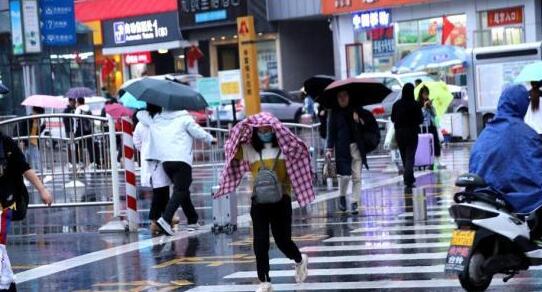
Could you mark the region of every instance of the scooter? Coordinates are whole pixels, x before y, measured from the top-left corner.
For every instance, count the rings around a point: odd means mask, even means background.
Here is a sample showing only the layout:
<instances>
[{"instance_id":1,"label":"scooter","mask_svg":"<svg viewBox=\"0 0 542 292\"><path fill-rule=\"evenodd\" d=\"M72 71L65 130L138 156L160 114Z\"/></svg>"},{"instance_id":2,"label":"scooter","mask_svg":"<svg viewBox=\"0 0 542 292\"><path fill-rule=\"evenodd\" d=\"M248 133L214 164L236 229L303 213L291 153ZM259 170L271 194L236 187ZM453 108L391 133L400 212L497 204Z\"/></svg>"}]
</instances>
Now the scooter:
<instances>
[{"instance_id":1,"label":"scooter","mask_svg":"<svg viewBox=\"0 0 542 292\"><path fill-rule=\"evenodd\" d=\"M522 270L527 270L529 266L542 264L542 248L530 241L531 221L529 217L514 214L512 207L503 199L504 195L488 187L484 180L477 175L467 174L458 177L455 186L465 188L465 191L454 194L454 204L449 209L450 214L457 225L457 229L452 232L452 237L445 265L445 271L456 273L462 287L468 291L483 291L488 288L495 274L504 274L503 281L507 282Z\"/></svg>"}]
</instances>

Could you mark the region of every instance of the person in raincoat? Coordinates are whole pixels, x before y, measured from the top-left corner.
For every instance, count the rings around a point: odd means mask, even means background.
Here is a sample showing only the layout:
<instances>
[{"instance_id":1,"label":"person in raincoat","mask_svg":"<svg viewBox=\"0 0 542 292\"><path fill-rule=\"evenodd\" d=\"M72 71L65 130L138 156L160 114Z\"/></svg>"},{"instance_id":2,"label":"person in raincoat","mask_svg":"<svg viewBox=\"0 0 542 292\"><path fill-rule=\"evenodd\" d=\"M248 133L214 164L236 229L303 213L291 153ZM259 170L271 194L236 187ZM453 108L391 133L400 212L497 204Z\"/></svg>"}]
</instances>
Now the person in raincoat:
<instances>
[{"instance_id":1,"label":"person in raincoat","mask_svg":"<svg viewBox=\"0 0 542 292\"><path fill-rule=\"evenodd\" d=\"M414 93L414 86L410 83L408 83L403 86L401 99L393 105L391 119L394 124L396 139L400 153L404 169L403 175L405 190L406 193L411 193L415 182L414 171L415 155L417 151L419 127L423 122L423 115L420 107L415 100Z\"/></svg>"},{"instance_id":2,"label":"person in raincoat","mask_svg":"<svg viewBox=\"0 0 542 292\"><path fill-rule=\"evenodd\" d=\"M260 113L246 119L235 126L232 130L225 146L226 156L226 164L222 174L218 191L215 198L234 191L246 171L250 171L255 178L262 164L268 169L272 169L274 164L278 181L282 184L283 195L282 200L276 203L264 204L252 203L250 213L252 220L254 236L253 246L256 258L258 278L261 282L256 292L263 292L272 291L271 280L269 276L270 269L268 252L270 247L269 232L270 227L277 246L288 258L295 261L295 277L297 282L301 283L306 279L308 259L307 255L302 254L292 239L292 209L291 200L294 192L301 207L314 200L314 193L312 181L312 169L310 165L310 157L308 149L304 142L296 136L276 118L268 113Z\"/></svg>"},{"instance_id":3,"label":"person in raincoat","mask_svg":"<svg viewBox=\"0 0 542 292\"><path fill-rule=\"evenodd\" d=\"M527 214L541 209L542 203L542 140L535 130L526 124L523 120L529 106L529 94L523 85L514 85L505 89L500 98L495 119L488 123L478 139L472 149L469 166L469 170L483 178L489 186L504 194L504 198L518 213Z\"/></svg>"}]
</instances>

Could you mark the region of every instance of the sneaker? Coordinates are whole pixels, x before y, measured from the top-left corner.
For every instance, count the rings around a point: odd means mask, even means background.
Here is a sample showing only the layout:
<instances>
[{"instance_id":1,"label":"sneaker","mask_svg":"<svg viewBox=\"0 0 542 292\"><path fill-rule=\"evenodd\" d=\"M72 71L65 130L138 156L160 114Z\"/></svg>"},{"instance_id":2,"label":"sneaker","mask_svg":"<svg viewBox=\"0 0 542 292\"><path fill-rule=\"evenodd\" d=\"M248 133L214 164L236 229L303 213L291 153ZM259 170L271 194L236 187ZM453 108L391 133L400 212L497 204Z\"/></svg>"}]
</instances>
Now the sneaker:
<instances>
[{"instance_id":1,"label":"sneaker","mask_svg":"<svg viewBox=\"0 0 542 292\"><path fill-rule=\"evenodd\" d=\"M267 282L264 282L260 284L256 291L257 292L273 292L272 286L271 283Z\"/></svg>"},{"instance_id":2,"label":"sneaker","mask_svg":"<svg viewBox=\"0 0 542 292\"><path fill-rule=\"evenodd\" d=\"M358 204L359 203L355 202L351 204L351 208L352 212L353 215L357 215L359 213L358 210Z\"/></svg>"},{"instance_id":3,"label":"sneaker","mask_svg":"<svg viewBox=\"0 0 542 292\"><path fill-rule=\"evenodd\" d=\"M163 232L167 235L172 236L174 235L174 231L172 230L171 225L167 222L166 222L162 217L157 220L157 224Z\"/></svg>"},{"instance_id":4,"label":"sneaker","mask_svg":"<svg viewBox=\"0 0 542 292\"><path fill-rule=\"evenodd\" d=\"M202 225L198 222L194 224L188 224L187 229L189 231L195 231L200 229L204 226Z\"/></svg>"},{"instance_id":5,"label":"sneaker","mask_svg":"<svg viewBox=\"0 0 542 292\"><path fill-rule=\"evenodd\" d=\"M178 225L180 222L180 218L176 216L175 215L172 219L172 224L170 225Z\"/></svg>"},{"instance_id":6,"label":"sneaker","mask_svg":"<svg viewBox=\"0 0 542 292\"><path fill-rule=\"evenodd\" d=\"M347 210L346 203L347 205L346 201L346 197L344 196L340 196L339 201L339 210L342 212L346 212Z\"/></svg>"},{"instance_id":7,"label":"sneaker","mask_svg":"<svg viewBox=\"0 0 542 292\"><path fill-rule=\"evenodd\" d=\"M306 254L302 254L302 259L300 263L295 263L295 268L296 272L295 277L297 283L303 283L306 279L308 275L308 267L307 269L308 263L308 257Z\"/></svg>"}]
</instances>

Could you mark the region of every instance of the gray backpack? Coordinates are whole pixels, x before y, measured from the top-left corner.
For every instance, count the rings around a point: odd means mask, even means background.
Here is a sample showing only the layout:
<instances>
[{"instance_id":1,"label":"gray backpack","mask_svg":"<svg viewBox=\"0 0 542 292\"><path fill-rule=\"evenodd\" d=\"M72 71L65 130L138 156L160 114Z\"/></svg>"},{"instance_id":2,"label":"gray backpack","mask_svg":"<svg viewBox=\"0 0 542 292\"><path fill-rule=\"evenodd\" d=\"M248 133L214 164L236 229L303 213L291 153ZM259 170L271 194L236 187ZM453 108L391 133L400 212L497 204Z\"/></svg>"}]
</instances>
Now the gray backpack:
<instances>
[{"instance_id":1,"label":"gray backpack","mask_svg":"<svg viewBox=\"0 0 542 292\"><path fill-rule=\"evenodd\" d=\"M261 152L260 153L260 160L261 166L255 178L253 188L252 199L255 204L271 204L281 202L283 195L281 182L279 181L275 170L277 162L281 154L281 151L279 151L274 161L272 169L265 168Z\"/></svg>"}]
</instances>

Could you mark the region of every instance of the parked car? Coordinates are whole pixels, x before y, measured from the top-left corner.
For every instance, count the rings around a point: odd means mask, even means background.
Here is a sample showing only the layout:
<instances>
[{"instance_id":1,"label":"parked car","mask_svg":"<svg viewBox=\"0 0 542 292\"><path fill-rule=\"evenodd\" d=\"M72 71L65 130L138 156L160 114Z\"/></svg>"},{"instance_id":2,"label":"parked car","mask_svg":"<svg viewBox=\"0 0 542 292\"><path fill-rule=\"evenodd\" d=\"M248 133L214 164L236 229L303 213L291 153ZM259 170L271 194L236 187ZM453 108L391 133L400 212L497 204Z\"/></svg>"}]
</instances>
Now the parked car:
<instances>
[{"instance_id":1,"label":"parked car","mask_svg":"<svg viewBox=\"0 0 542 292\"><path fill-rule=\"evenodd\" d=\"M301 118L303 107L303 103L291 101L287 98L273 92L260 92L261 106L261 110L264 112L268 112L272 114L282 121L289 122L299 122ZM213 124L218 121L228 123L233 121L233 116L232 105L228 100L211 113L210 119ZM239 100L234 102L237 120L241 120L245 118L244 109L244 100Z\"/></svg>"},{"instance_id":2,"label":"parked car","mask_svg":"<svg viewBox=\"0 0 542 292\"><path fill-rule=\"evenodd\" d=\"M400 93L393 93L401 90L404 84L409 83L415 84L415 80L419 79L423 82L428 81L437 81L438 79L426 72L417 72L411 73L395 74L388 72L379 72L375 73L363 73L357 76L357 78L366 78L380 81L393 91L385 98L381 104L376 105L372 105L366 108L372 111L374 115L380 118L386 118L390 116L393 103L401 97ZM460 86L452 85L448 84L448 88L454 97L454 98L447 112L455 112L468 113L468 98L466 89Z\"/></svg>"}]
</instances>

